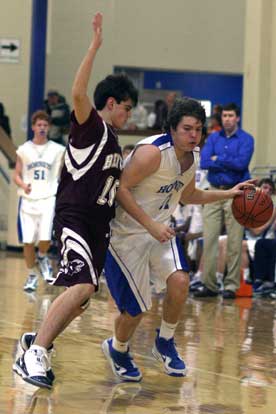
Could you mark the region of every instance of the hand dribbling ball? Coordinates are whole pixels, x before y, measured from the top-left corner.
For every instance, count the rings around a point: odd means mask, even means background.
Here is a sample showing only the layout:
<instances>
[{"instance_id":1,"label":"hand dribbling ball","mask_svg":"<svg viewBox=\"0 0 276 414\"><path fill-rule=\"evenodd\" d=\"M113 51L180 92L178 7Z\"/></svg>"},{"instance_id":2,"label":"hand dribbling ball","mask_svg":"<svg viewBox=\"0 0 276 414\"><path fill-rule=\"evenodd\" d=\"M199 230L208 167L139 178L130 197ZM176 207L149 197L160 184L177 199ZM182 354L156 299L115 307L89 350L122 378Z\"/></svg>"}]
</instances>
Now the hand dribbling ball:
<instances>
[{"instance_id":1,"label":"hand dribbling ball","mask_svg":"<svg viewBox=\"0 0 276 414\"><path fill-rule=\"evenodd\" d=\"M242 194L235 196L232 202L232 211L235 218L241 225L250 228L255 228L259 227L263 225L271 218L273 211L273 203L271 198L269 195L259 188L248 188L244 189Z\"/></svg>"}]
</instances>

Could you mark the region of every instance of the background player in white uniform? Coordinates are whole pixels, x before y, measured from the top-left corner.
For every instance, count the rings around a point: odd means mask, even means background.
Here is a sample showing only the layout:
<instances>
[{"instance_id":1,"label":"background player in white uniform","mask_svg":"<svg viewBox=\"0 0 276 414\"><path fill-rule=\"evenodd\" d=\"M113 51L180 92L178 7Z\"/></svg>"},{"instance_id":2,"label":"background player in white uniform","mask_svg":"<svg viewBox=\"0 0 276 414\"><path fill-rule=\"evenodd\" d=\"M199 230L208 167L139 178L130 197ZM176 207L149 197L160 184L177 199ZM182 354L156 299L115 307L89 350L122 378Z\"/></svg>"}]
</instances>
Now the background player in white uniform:
<instances>
[{"instance_id":1,"label":"background player in white uniform","mask_svg":"<svg viewBox=\"0 0 276 414\"><path fill-rule=\"evenodd\" d=\"M164 298L161 328L158 330L152 354L162 362L166 373L173 376L184 376L186 370L184 362L177 353L173 337L188 290L189 282L188 270L183 251L175 236L173 229L168 226L171 215L179 202L195 204L203 204L226 198L231 198L240 193L245 183L240 184L227 191L205 191L195 188L195 175L199 154L196 148L200 141L205 118L205 111L197 101L190 99L182 99L175 102L168 118L167 133L142 140L126 161L126 165L123 171L117 196L120 205L117 209L115 218L112 222L112 234L105 267L107 283L121 313L115 321L115 336L103 342L103 350L110 363L114 373L123 380L132 381L139 381L142 375L130 356L128 342L139 323L143 314L151 308L150 279L154 282L157 289L166 288L166 294Z\"/></svg>"},{"instance_id":2,"label":"background player in white uniform","mask_svg":"<svg viewBox=\"0 0 276 414\"><path fill-rule=\"evenodd\" d=\"M28 291L32 291L36 289L38 281L36 268L35 247L35 243L38 242L38 262L41 273L45 280L52 281L52 269L46 254L50 246L52 232L55 201L60 170L63 161L64 147L52 141L48 141L47 136L50 124L50 119L47 113L43 111L37 111L32 116L32 129L34 133L33 139L26 142L17 149L17 157L14 180L18 187L19 202L18 217L18 234L20 242L24 243L24 255L28 272L28 276L25 284L24 289Z\"/></svg>"}]
</instances>

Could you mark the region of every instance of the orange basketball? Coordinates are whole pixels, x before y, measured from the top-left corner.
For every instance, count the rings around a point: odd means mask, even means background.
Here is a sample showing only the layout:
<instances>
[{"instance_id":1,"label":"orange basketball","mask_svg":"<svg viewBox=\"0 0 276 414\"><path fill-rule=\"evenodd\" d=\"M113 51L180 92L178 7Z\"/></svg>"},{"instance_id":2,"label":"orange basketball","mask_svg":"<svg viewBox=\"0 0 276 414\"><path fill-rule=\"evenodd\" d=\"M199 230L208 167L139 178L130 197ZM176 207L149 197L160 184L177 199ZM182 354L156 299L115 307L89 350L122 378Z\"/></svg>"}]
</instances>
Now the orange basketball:
<instances>
[{"instance_id":1,"label":"orange basketball","mask_svg":"<svg viewBox=\"0 0 276 414\"><path fill-rule=\"evenodd\" d=\"M251 189L248 188L243 191L243 194L234 197L232 204L232 211L235 218L241 225L250 228L255 228L259 227L263 225L270 219L273 212L273 203L271 197L259 188L255 188Z\"/></svg>"}]
</instances>

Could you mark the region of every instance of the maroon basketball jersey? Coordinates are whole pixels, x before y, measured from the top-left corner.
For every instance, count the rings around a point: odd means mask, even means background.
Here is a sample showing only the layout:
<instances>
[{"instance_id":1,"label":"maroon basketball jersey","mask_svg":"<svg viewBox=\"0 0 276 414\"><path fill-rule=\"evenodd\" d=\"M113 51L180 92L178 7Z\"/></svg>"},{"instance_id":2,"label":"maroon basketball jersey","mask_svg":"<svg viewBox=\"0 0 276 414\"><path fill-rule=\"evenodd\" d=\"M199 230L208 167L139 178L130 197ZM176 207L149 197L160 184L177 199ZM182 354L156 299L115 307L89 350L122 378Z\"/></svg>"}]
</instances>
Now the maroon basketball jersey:
<instances>
[{"instance_id":1,"label":"maroon basketball jersey","mask_svg":"<svg viewBox=\"0 0 276 414\"><path fill-rule=\"evenodd\" d=\"M57 193L56 210L57 214L72 215L85 215L86 219L98 222L107 223L114 217L115 208L114 203L116 193L119 183L119 179L122 167L122 160L121 149L118 143L118 139L116 134L111 126L104 122L95 109L92 110L89 117L85 123L79 125L73 112L71 116L71 125L67 149L65 155L65 160Z\"/></svg>"}]
</instances>

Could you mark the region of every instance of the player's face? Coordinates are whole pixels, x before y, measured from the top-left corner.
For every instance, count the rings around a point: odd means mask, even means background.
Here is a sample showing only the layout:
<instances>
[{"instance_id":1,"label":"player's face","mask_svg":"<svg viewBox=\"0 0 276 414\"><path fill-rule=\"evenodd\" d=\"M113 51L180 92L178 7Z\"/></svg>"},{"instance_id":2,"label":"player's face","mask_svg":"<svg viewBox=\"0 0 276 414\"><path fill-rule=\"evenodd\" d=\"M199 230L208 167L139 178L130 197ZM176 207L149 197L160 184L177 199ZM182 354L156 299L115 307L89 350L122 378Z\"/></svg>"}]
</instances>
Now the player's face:
<instances>
[{"instance_id":1,"label":"player's face","mask_svg":"<svg viewBox=\"0 0 276 414\"><path fill-rule=\"evenodd\" d=\"M125 101L121 101L118 105L115 100L112 111L111 116L112 125L116 128L119 129L123 128L127 121L131 115L131 111L133 106L131 99L129 99Z\"/></svg>"},{"instance_id":2,"label":"player's face","mask_svg":"<svg viewBox=\"0 0 276 414\"><path fill-rule=\"evenodd\" d=\"M221 117L223 127L225 131L225 132L230 134L236 130L238 126L238 123L240 119L240 117L236 115L235 111L231 110L228 111L223 109Z\"/></svg>"},{"instance_id":3,"label":"player's face","mask_svg":"<svg viewBox=\"0 0 276 414\"><path fill-rule=\"evenodd\" d=\"M181 152L188 152L192 151L195 147L199 145L202 135L202 129L203 125L199 120L191 116L184 116L178 124L175 130L171 129L171 133L174 141L175 149Z\"/></svg>"},{"instance_id":4,"label":"player's face","mask_svg":"<svg viewBox=\"0 0 276 414\"><path fill-rule=\"evenodd\" d=\"M32 127L33 132L36 137L41 137L41 138L45 137L46 139L49 129L49 124L47 121L40 119L38 119Z\"/></svg>"}]
</instances>

